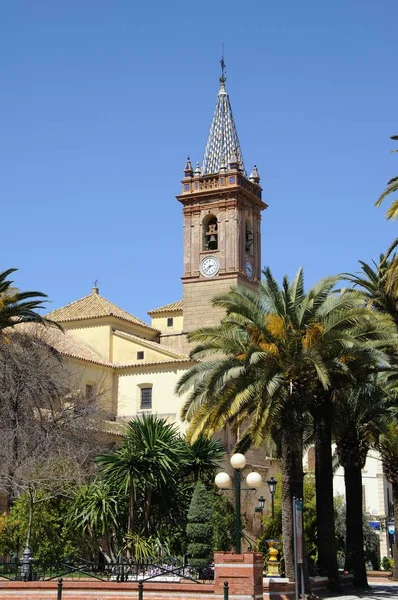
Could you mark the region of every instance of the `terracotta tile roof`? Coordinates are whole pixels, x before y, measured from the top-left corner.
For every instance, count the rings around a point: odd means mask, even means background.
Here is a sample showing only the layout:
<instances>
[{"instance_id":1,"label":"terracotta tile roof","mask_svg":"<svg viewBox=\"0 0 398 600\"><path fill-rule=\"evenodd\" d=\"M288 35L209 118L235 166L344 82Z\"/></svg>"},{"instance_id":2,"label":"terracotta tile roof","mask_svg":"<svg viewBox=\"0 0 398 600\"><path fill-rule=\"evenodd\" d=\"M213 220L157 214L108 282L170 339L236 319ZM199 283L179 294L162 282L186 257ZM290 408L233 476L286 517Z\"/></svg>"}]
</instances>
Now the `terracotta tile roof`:
<instances>
[{"instance_id":1,"label":"terracotta tile roof","mask_svg":"<svg viewBox=\"0 0 398 600\"><path fill-rule=\"evenodd\" d=\"M62 331L55 327L45 327L39 324L31 323L27 323L16 326L16 330L22 330L38 337L56 349L60 354L97 364L103 366L114 367L115 365L107 361L99 354L87 346L70 332L66 331Z\"/></svg>"},{"instance_id":2,"label":"terracotta tile roof","mask_svg":"<svg viewBox=\"0 0 398 600\"><path fill-rule=\"evenodd\" d=\"M148 311L149 316L150 315L155 313L168 312L183 310L183 302L184 301L181 300L174 302L155 309Z\"/></svg>"},{"instance_id":3,"label":"terracotta tile roof","mask_svg":"<svg viewBox=\"0 0 398 600\"><path fill-rule=\"evenodd\" d=\"M127 423L116 421L111 421L107 420L102 424L101 431L106 433L120 437L125 437L127 428Z\"/></svg>"},{"instance_id":4,"label":"terracotta tile roof","mask_svg":"<svg viewBox=\"0 0 398 600\"><path fill-rule=\"evenodd\" d=\"M181 359L174 359L162 361L144 362L135 363L123 365L118 364L118 365L114 364L114 368L118 370L129 369L133 368L137 370L143 369L147 367L159 366L171 366L175 364L185 364L187 363L192 364L196 364L196 362L188 357Z\"/></svg>"},{"instance_id":5,"label":"terracotta tile roof","mask_svg":"<svg viewBox=\"0 0 398 600\"><path fill-rule=\"evenodd\" d=\"M161 353L165 354L174 359L190 360L189 356L185 354L177 352L174 350L166 346L153 341L147 340L138 336L117 330L115 330L114 333L115 334L126 339L131 340L142 345L143 346L147 346L153 348ZM145 364L141 360L139 364Z\"/></svg>"},{"instance_id":6,"label":"terracotta tile roof","mask_svg":"<svg viewBox=\"0 0 398 600\"><path fill-rule=\"evenodd\" d=\"M128 312L120 308L96 292L93 292L82 298L53 311L46 316L50 319L60 323L102 317L108 317L112 316L149 329L157 331L147 324Z\"/></svg>"}]
</instances>

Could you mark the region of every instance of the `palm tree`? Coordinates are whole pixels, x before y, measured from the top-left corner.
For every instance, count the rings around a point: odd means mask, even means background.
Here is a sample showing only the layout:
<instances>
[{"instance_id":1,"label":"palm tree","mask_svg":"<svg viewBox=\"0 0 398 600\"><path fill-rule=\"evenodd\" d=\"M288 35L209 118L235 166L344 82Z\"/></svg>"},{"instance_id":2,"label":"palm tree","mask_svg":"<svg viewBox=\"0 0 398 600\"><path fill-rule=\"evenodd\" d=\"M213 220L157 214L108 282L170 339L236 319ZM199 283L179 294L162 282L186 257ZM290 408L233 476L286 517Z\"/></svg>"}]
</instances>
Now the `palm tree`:
<instances>
[{"instance_id":1,"label":"palm tree","mask_svg":"<svg viewBox=\"0 0 398 600\"><path fill-rule=\"evenodd\" d=\"M21 292L12 286L13 282L7 278L18 269L12 268L0 273L0 331L8 327L12 327L19 323L30 322L40 323L46 325L50 324L59 326L41 315L36 311L44 308L46 294L36 291Z\"/></svg>"},{"instance_id":2,"label":"palm tree","mask_svg":"<svg viewBox=\"0 0 398 600\"><path fill-rule=\"evenodd\" d=\"M393 551L394 562L393 573L393 579L398 581L398 536L397 532L398 516L398 421L395 419L387 423L384 431L379 440L379 448L383 463L383 469L387 480L392 484L393 494L393 499L395 522L395 539Z\"/></svg>"},{"instance_id":3,"label":"palm tree","mask_svg":"<svg viewBox=\"0 0 398 600\"><path fill-rule=\"evenodd\" d=\"M141 418L136 418L129 422L124 440L120 448L110 454L97 456L94 460L101 465L104 479L124 490L129 496L128 535L132 536L137 525L135 511L135 503L138 487L145 496L145 506L143 518L143 530L148 530L153 494L161 484L170 484L170 479L176 471L176 466L183 452L177 427L158 417L144 414Z\"/></svg>"},{"instance_id":4,"label":"palm tree","mask_svg":"<svg viewBox=\"0 0 398 600\"><path fill-rule=\"evenodd\" d=\"M398 191L398 177L394 177L388 181L386 188L380 196L376 202L376 207L380 206L384 199L388 196ZM388 220L393 220L397 219L398 215L398 200L394 200L391 205L387 211L386 216Z\"/></svg>"},{"instance_id":5,"label":"palm tree","mask_svg":"<svg viewBox=\"0 0 398 600\"><path fill-rule=\"evenodd\" d=\"M363 382L345 393L341 392L335 399L335 414L334 429L337 453L340 464L344 469L344 474L346 497L346 555L345 568L354 573L354 586L367 586L367 579L365 563L363 531L363 514L364 510L362 498L362 470L365 465L369 449L376 444L386 413L391 405L391 400L385 391L377 377L373 376L366 381L366 372Z\"/></svg>"},{"instance_id":6,"label":"palm tree","mask_svg":"<svg viewBox=\"0 0 398 600\"><path fill-rule=\"evenodd\" d=\"M396 255L391 253L396 249L392 244L385 254L381 254L378 263L375 262L371 265L363 261L359 261L361 268L361 273L353 274L345 273L344 278L354 284L354 287L359 287L363 293L367 301L368 306L372 307L379 311L384 312L390 315L398 327L398 305L397 290L394 284L394 279L393 275L396 269L397 263Z\"/></svg>"},{"instance_id":7,"label":"palm tree","mask_svg":"<svg viewBox=\"0 0 398 600\"><path fill-rule=\"evenodd\" d=\"M382 194L381 194L376 202L376 207L380 206L384 199L394 193L398 191L398 177L394 177L388 181L386 188ZM396 219L398 216L398 200L394 200L386 213L387 219ZM390 137L393 140L398 140L398 136L395 135ZM397 153L397 150L392 151Z\"/></svg>"},{"instance_id":8,"label":"palm tree","mask_svg":"<svg viewBox=\"0 0 398 600\"><path fill-rule=\"evenodd\" d=\"M181 417L190 423L188 437L194 440L201 432L209 436L228 425L238 427L250 417L250 423L239 442L242 449L251 443L257 446L271 437L280 449L282 468L283 538L287 577L293 577L292 496L302 497L303 487L302 450L307 411L314 407L313 397L331 389L333 370L348 371L353 349L371 335L376 338L385 336L391 324L389 319L370 320L370 311L364 308L362 294L350 291L340 294L331 293L339 277L325 278L305 294L302 269L290 283L286 276L280 289L268 268L258 294L245 289L234 290L215 299L215 305L226 309L226 316L218 327L202 328L190 335L190 341L201 342L190 355L196 360L207 359L193 367L182 377L177 387L177 393L189 393ZM328 557L328 568L331 579L338 585L337 563L333 546L334 532L332 512L323 531L324 556ZM333 500L331 483L325 486L325 477L322 472L323 487ZM323 426L330 441L331 423L324 419ZM328 453L324 463L331 460L330 445L322 448ZM321 513L324 503L320 497L319 505ZM326 476L332 478L331 466ZM314 417L322 413L313 410Z\"/></svg>"}]
</instances>

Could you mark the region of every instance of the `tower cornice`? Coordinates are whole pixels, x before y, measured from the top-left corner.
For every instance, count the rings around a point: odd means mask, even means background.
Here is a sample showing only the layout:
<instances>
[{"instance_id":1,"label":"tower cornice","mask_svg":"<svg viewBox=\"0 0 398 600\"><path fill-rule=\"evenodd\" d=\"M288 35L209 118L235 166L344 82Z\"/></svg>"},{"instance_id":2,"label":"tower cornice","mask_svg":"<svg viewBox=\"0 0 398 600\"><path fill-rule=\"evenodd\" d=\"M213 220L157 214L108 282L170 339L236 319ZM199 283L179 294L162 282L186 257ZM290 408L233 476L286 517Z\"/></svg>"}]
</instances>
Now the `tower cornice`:
<instances>
[{"instance_id":1,"label":"tower cornice","mask_svg":"<svg viewBox=\"0 0 398 600\"><path fill-rule=\"evenodd\" d=\"M224 196L235 197L242 196L251 204L253 204L262 210L267 209L267 204L262 201L262 189L260 185L250 181L240 173L235 171L230 172L207 175L195 178L184 178L182 181L182 194L176 196L177 200L185 206L197 204L199 200L201 204L213 201L220 202Z\"/></svg>"}]
</instances>

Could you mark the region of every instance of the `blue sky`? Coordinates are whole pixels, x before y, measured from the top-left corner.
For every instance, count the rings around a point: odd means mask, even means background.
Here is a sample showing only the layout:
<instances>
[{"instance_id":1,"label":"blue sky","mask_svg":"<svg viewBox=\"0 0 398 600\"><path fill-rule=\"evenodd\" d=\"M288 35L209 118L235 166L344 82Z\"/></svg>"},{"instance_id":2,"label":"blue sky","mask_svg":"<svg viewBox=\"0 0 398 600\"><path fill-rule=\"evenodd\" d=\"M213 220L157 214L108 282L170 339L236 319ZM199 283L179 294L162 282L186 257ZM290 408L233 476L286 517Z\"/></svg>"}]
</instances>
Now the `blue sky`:
<instances>
[{"instance_id":1,"label":"blue sky","mask_svg":"<svg viewBox=\"0 0 398 600\"><path fill-rule=\"evenodd\" d=\"M388 136L398 133L398 94L396 34L398 7L396 0L337 0L326 2L315 0L243 1L186 3L178 0L145 2L96 0L20 0L0 4L0 193L3 218L1 268L18 267L16 283L21 289L38 289L48 293L53 309L87 294L98 277L101 294L143 319L147 310L181 297L182 251L182 220L180 204L176 201L186 155L201 161L217 94L221 45L224 41L229 93L247 170L257 163L268 207L262 222L262 261L279 278L303 265L308 286L324 275L357 270L359 260L375 259L397 235L397 224L385 221L385 210L373 206L388 179L398 173L397 155L388 153L395 146Z\"/></svg>"}]
</instances>

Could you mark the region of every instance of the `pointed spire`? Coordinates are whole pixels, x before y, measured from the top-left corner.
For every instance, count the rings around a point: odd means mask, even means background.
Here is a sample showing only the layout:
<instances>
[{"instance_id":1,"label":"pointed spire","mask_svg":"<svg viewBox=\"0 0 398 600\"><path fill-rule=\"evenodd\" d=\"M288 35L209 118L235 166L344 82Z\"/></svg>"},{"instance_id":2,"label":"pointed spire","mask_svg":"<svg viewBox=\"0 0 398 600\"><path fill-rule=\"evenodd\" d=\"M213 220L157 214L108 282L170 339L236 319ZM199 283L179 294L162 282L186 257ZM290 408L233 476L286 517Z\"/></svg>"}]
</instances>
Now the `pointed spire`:
<instances>
[{"instance_id":1,"label":"pointed spire","mask_svg":"<svg viewBox=\"0 0 398 600\"><path fill-rule=\"evenodd\" d=\"M190 158L188 155L184 170L184 174L186 178L188 177L192 177L193 175L193 169L192 164L190 160Z\"/></svg>"},{"instance_id":2,"label":"pointed spire","mask_svg":"<svg viewBox=\"0 0 398 600\"><path fill-rule=\"evenodd\" d=\"M220 60L222 72L220 79L220 87L217 98L217 103L215 109L205 150L202 166L202 175L218 173L223 163L228 164L232 155L235 151L236 156L237 168L246 175L242 154L228 94L225 88L226 79L225 72L225 63L223 58Z\"/></svg>"},{"instance_id":3,"label":"pointed spire","mask_svg":"<svg viewBox=\"0 0 398 600\"><path fill-rule=\"evenodd\" d=\"M258 172L257 165L254 165L253 169L248 179L254 183L259 184L260 182L260 177Z\"/></svg>"}]
</instances>

